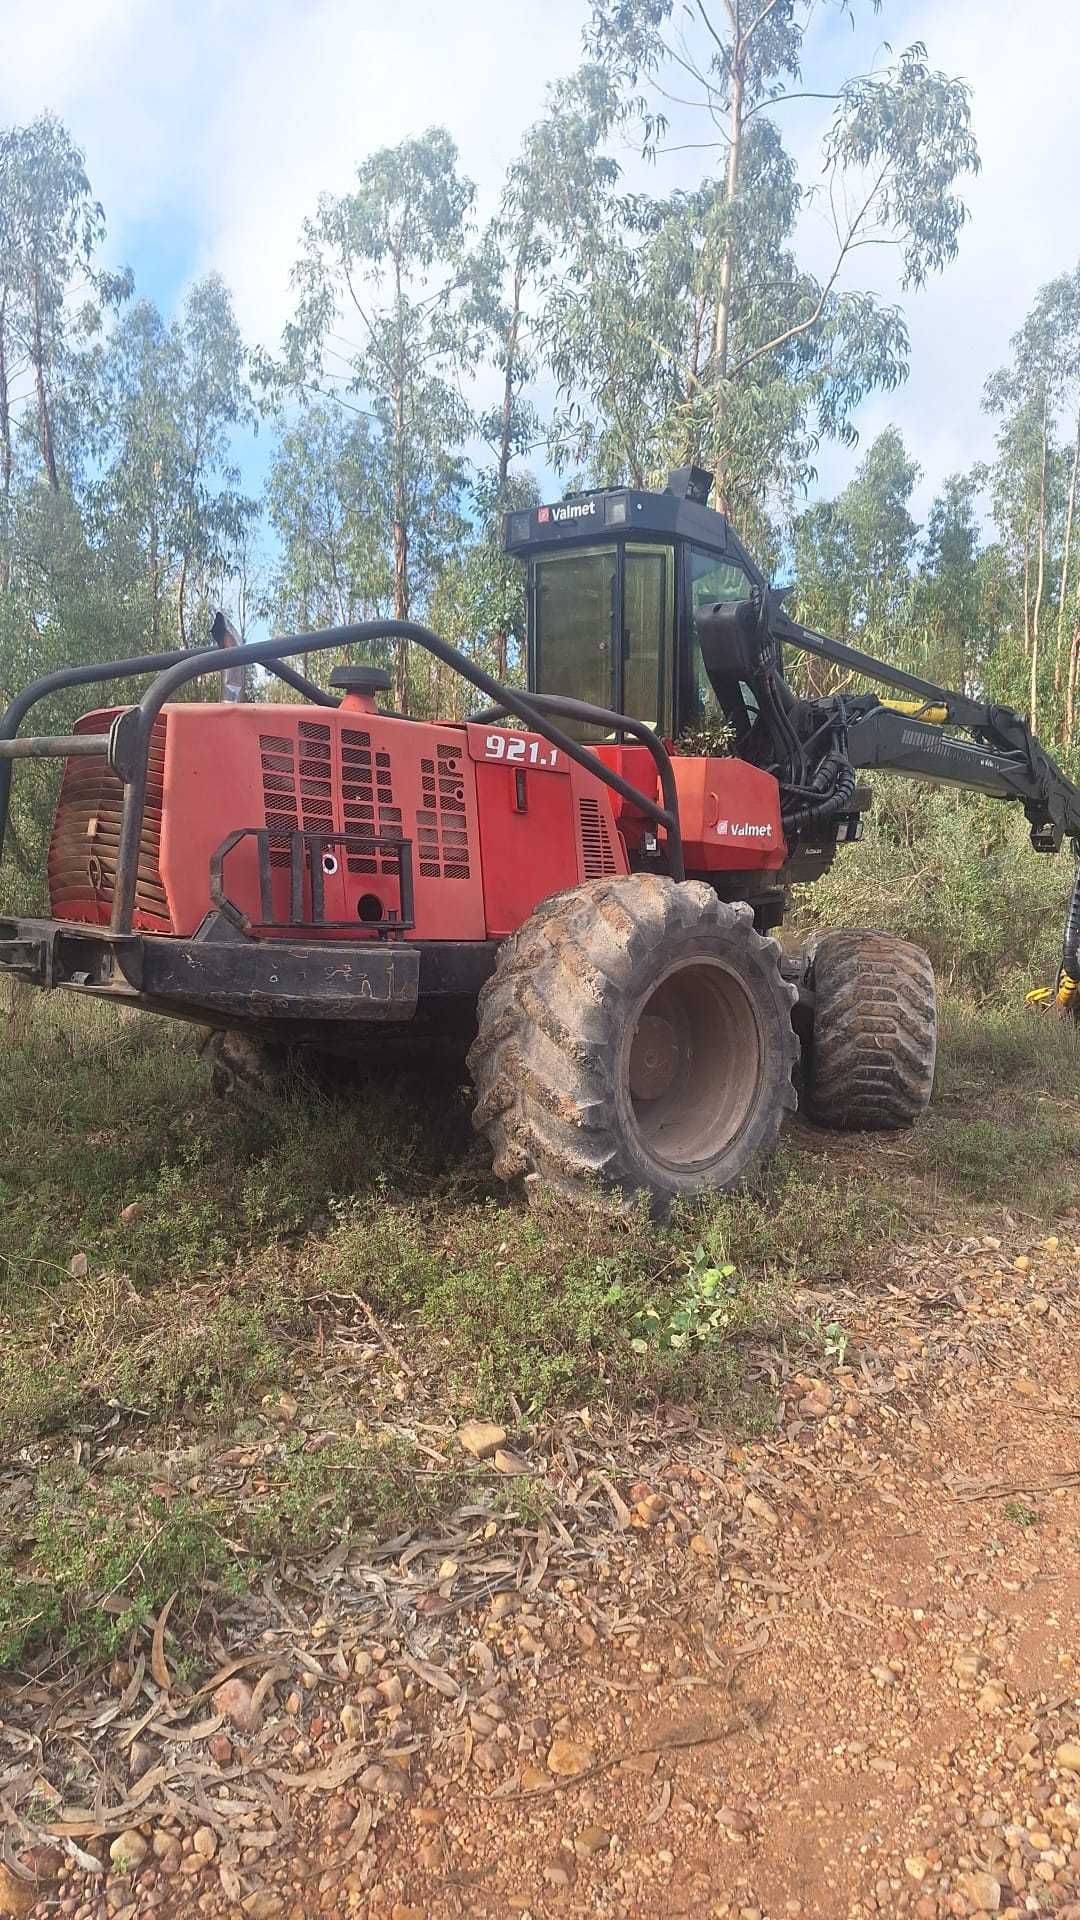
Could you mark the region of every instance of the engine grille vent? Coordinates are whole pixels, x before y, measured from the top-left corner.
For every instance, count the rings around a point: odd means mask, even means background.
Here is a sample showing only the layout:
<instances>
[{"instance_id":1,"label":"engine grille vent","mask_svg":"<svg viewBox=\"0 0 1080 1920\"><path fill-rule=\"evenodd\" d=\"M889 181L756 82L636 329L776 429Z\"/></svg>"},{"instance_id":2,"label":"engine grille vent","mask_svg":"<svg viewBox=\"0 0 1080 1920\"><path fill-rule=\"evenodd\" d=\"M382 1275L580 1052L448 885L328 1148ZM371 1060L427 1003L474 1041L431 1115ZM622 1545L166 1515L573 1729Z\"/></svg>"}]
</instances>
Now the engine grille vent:
<instances>
[{"instance_id":1,"label":"engine grille vent","mask_svg":"<svg viewBox=\"0 0 1080 1920\"><path fill-rule=\"evenodd\" d=\"M48 855L48 879L51 910L54 917L107 925L111 915L124 788L103 757L72 759L66 762ZM153 728L148 765L148 778L134 911L136 925L152 931L172 932L173 925L160 869L160 850L167 718L161 715ZM76 733L107 733L113 714L94 714L76 723Z\"/></svg>"},{"instance_id":2,"label":"engine grille vent","mask_svg":"<svg viewBox=\"0 0 1080 1920\"><path fill-rule=\"evenodd\" d=\"M389 753L379 751L372 755L370 734L365 730L344 727L341 735L343 811L344 831L364 831L391 839L402 838L402 812L394 803ZM399 864L396 854L385 851L378 854L349 853L346 867L351 874L397 873Z\"/></svg>"},{"instance_id":3,"label":"engine grille vent","mask_svg":"<svg viewBox=\"0 0 1080 1920\"><path fill-rule=\"evenodd\" d=\"M593 796L580 796L579 801L579 822L583 861L584 877L588 879L617 873L618 869L606 820L601 813L599 802Z\"/></svg>"},{"instance_id":4,"label":"engine grille vent","mask_svg":"<svg viewBox=\"0 0 1080 1920\"><path fill-rule=\"evenodd\" d=\"M460 749L446 744L438 744L437 759L421 759L422 803L416 816L420 876L433 878L466 879L470 877L469 847Z\"/></svg>"}]
</instances>

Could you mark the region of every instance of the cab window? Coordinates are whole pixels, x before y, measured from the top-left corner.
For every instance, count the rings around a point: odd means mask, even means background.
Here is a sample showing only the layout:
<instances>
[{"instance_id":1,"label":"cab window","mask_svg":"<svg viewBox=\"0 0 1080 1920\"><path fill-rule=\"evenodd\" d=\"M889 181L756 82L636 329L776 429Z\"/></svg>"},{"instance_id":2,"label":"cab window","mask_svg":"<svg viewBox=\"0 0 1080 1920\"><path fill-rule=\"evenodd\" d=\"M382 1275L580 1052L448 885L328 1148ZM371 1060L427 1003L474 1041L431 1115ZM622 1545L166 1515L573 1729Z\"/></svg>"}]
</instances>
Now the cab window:
<instances>
[{"instance_id":1,"label":"cab window","mask_svg":"<svg viewBox=\"0 0 1080 1920\"><path fill-rule=\"evenodd\" d=\"M674 612L673 548L667 547L651 548L628 543L626 548L623 599L623 698L621 710L631 717L644 722L664 736L670 732L671 641Z\"/></svg>"},{"instance_id":2,"label":"cab window","mask_svg":"<svg viewBox=\"0 0 1080 1920\"><path fill-rule=\"evenodd\" d=\"M616 546L563 552L535 562L536 689L609 708L613 702L612 640L617 550ZM576 737L601 738L602 730L563 722Z\"/></svg>"},{"instance_id":3,"label":"cab window","mask_svg":"<svg viewBox=\"0 0 1080 1920\"><path fill-rule=\"evenodd\" d=\"M739 565L724 559L712 551L691 547L689 551L689 592L692 618L700 608L724 601L736 601L749 597L752 584L747 572ZM699 649L695 643L693 650L693 671L691 687L692 721L709 720L720 717L720 707L708 678Z\"/></svg>"}]
</instances>

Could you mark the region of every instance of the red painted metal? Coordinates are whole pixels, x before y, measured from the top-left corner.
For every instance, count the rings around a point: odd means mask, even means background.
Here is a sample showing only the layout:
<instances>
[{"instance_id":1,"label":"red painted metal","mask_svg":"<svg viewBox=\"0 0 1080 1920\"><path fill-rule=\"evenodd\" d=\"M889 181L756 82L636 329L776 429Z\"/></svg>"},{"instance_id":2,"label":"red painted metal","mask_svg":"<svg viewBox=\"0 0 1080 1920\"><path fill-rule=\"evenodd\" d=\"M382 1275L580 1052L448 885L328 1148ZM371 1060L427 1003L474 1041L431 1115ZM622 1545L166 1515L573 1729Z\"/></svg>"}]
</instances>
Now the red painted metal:
<instances>
[{"instance_id":1,"label":"red painted metal","mask_svg":"<svg viewBox=\"0 0 1080 1920\"><path fill-rule=\"evenodd\" d=\"M164 709L154 745L135 921L140 930L191 937L208 912L210 858L231 830L269 829L271 889L276 927L261 929L269 937L288 938L291 834L363 834L412 842L416 939L472 941L503 937L517 928L541 900L584 879L629 871L627 850L640 848L651 823L541 737L509 727L406 722L377 713L370 701L351 697L338 710L291 704L175 704ZM737 759L675 759L687 868L700 873L777 868L785 858L776 781ZM51 909L58 918L104 924L109 920L122 790L103 760L67 764L49 853ZM325 850L323 918L346 926L313 928L304 937L350 939L385 936L401 912L399 857L386 845ZM257 844L247 837L229 854L223 881L230 900L259 927ZM600 745L597 756L648 794L656 790L655 767L646 748ZM112 708L83 717L79 730L104 731L114 715Z\"/></svg>"}]
</instances>

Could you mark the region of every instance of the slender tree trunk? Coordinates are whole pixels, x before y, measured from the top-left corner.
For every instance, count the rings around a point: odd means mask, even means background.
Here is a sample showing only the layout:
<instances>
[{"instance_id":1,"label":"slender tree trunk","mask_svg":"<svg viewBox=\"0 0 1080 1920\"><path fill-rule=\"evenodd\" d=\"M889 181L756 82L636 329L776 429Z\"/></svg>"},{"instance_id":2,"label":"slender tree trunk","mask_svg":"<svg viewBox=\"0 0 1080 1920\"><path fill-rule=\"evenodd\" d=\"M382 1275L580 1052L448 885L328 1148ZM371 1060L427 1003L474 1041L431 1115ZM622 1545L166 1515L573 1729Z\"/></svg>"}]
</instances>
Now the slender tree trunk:
<instances>
[{"instance_id":1,"label":"slender tree trunk","mask_svg":"<svg viewBox=\"0 0 1080 1920\"><path fill-rule=\"evenodd\" d=\"M1030 724L1033 731L1037 731L1038 715L1039 628L1045 575L1047 480L1048 404L1044 395L1042 423L1038 533L1037 577L1032 626L1029 705L1030 709Z\"/></svg>"},{"instance_id":2,"label":"slender tree trunk","mask_svg":"<svg viewBox=\"0 0 1080 1920\"><path fill-rule=\"evenodd\" d=\"M1076 434L1068 495L1061 575L1058 598L1054 692L1060 695L1062 678L1065 616L1072 530L1073 526L1078 470L1080 466L1080 413L1078 413Z\"/></svg>"},{"instance_id":3,"label":"slender tree trunk","mask_svg":"<svg viewBox=\"0 0 1080 1920\"><path fill-rule=\"evenodd\" d=\"M728 226L721 252L719 284L714 322L712 365L718 388L715 405L716 425L721 438L717 451L715 490L719 511L729 513L731 504L727 452L722 439L726 408L725 384L729 365L731 309L735 251L735 239L730 223L738 188L743 130L743 104L745 84L745 47L737 40L732 55L730 137L725 182L725 204Z\"/></svg>"},{"instance_id":4,"label":"slender tree trunk","mask_svg":"<svg viewBox=\"0 0 1080 1920\"><path fill-rule=\"evenodd\" d=\"M394 390L395 461L393 535L394 567L394 617L399 620L408 620L410 612L409 574L408 569L409 558L404 435L404 404L403 383L399 373ZM398 709L403 714L408 712L408 664L407 641L398 640L395 676L395 697Z\"/></svg>"},{"instance_id":5,"label":"slender tree trunk","mask_svg":"<svg viewBox=\"0 0 1080 1920\"><path fill-rule=\"evenodd\" d=\"M1071 635L1065 721L1065 745L1072 746L1074 738L1076 701L1078 672L1080 668L1080 619L1074 618Z\"/></svg>"},{"instance_id":6,"label":"slender tree trunk","mask_svg":"<svg viewBox=\"0 0 1080 1920\"><path fill-rule=\"evenodd\" d=\"M1030 659L1031 643L1029 586L1030 582L1030 524L1025 529L1023 567L1023 614L1024 648L1025 659Z\"/></svg>"},{"instance_id":7,"label":"slender tree trunk","mask_svg":"<svg viewBox=\"0 0 1080 1920\"><path fill-rule=\"evenodd\" d=\"M31 358L33 362L37 402L39 445L49 488L54 494L60 491L45 377L43 323L40 268L35 266L32 277L32 297L33 301Z\"/></svg>"},{"instance_id":8,"label":"slender tree trunk","mask_svg":"<svg viewBox=\"0 0 1080 1920\"><path fill-rule=\"evenodd\" d=\"M498 513L507 509L507 487L511 452L515 379L520 332L523 269L520 259L515 264L511 313L505 345L504 383L501 409L496 502ZM502 626L494 635L496 658L496 679L505 683L508 661L508 631Z\"/></svg>"},{"instance_id":9,"label":"slender tree trunk","mask_svg":"<svg viewBox=\"0 0 1080 1920\"><path fill-rule=\"evenodd\" d=\"M8 520L13 469L9 383L7 363L7 337L6 316L8 289L5 285L0 298L0 590L6 590L10 584L11 572Z\"/></svg>"},{"instance_id":10,"label":"slender tree trunk","mask_svg":"<svg viewBox=\"0 0 1080 1920\"><path fill-rule=\"evenodd\" d=\"M186 649L188 645L186 617L186 593L188 566L188 556L185 552L182 560L178 584L178 598L177 607L180 644L182 648Z\"/></svg>"},{"instance_id":11,"label":"slender tree trunk","mask_svg":"<svg viewBox=\"0 0 1080 1920\"><path fill-rule=\"evenodd\" d=\"M156 519L152 515L149 531L148 581L151 598L151 630L152 650L157 652L160 642L160 564L158 546L158 532Z\"/></svg>"}]
</instances>

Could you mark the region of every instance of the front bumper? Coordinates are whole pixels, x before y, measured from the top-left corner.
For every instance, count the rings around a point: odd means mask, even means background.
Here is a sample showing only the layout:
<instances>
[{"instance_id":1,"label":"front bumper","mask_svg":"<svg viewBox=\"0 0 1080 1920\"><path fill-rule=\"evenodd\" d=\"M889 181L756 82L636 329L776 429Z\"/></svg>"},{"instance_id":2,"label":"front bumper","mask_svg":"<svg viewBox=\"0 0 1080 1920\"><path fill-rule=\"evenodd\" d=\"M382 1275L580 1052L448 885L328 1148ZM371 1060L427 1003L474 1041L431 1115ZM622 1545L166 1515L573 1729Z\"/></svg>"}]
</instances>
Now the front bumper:
<instances>
[{"instance_id":1,"label":"front bumper","mask_svg":"<svg viewBox=\"0 0 1080 1920\"><path fill-rule=\"evenodd\" d=\"M412 1019L420 999L472 998L494 965L495 943L309 942L305 944L244 938L213 913L192 939L138 934L114 936L108 929L52 920L0 919L0 971L41 988L63 987L101 998L226 1025L274 1022L400 1022Z\"/></svg>"}]
</instances>

